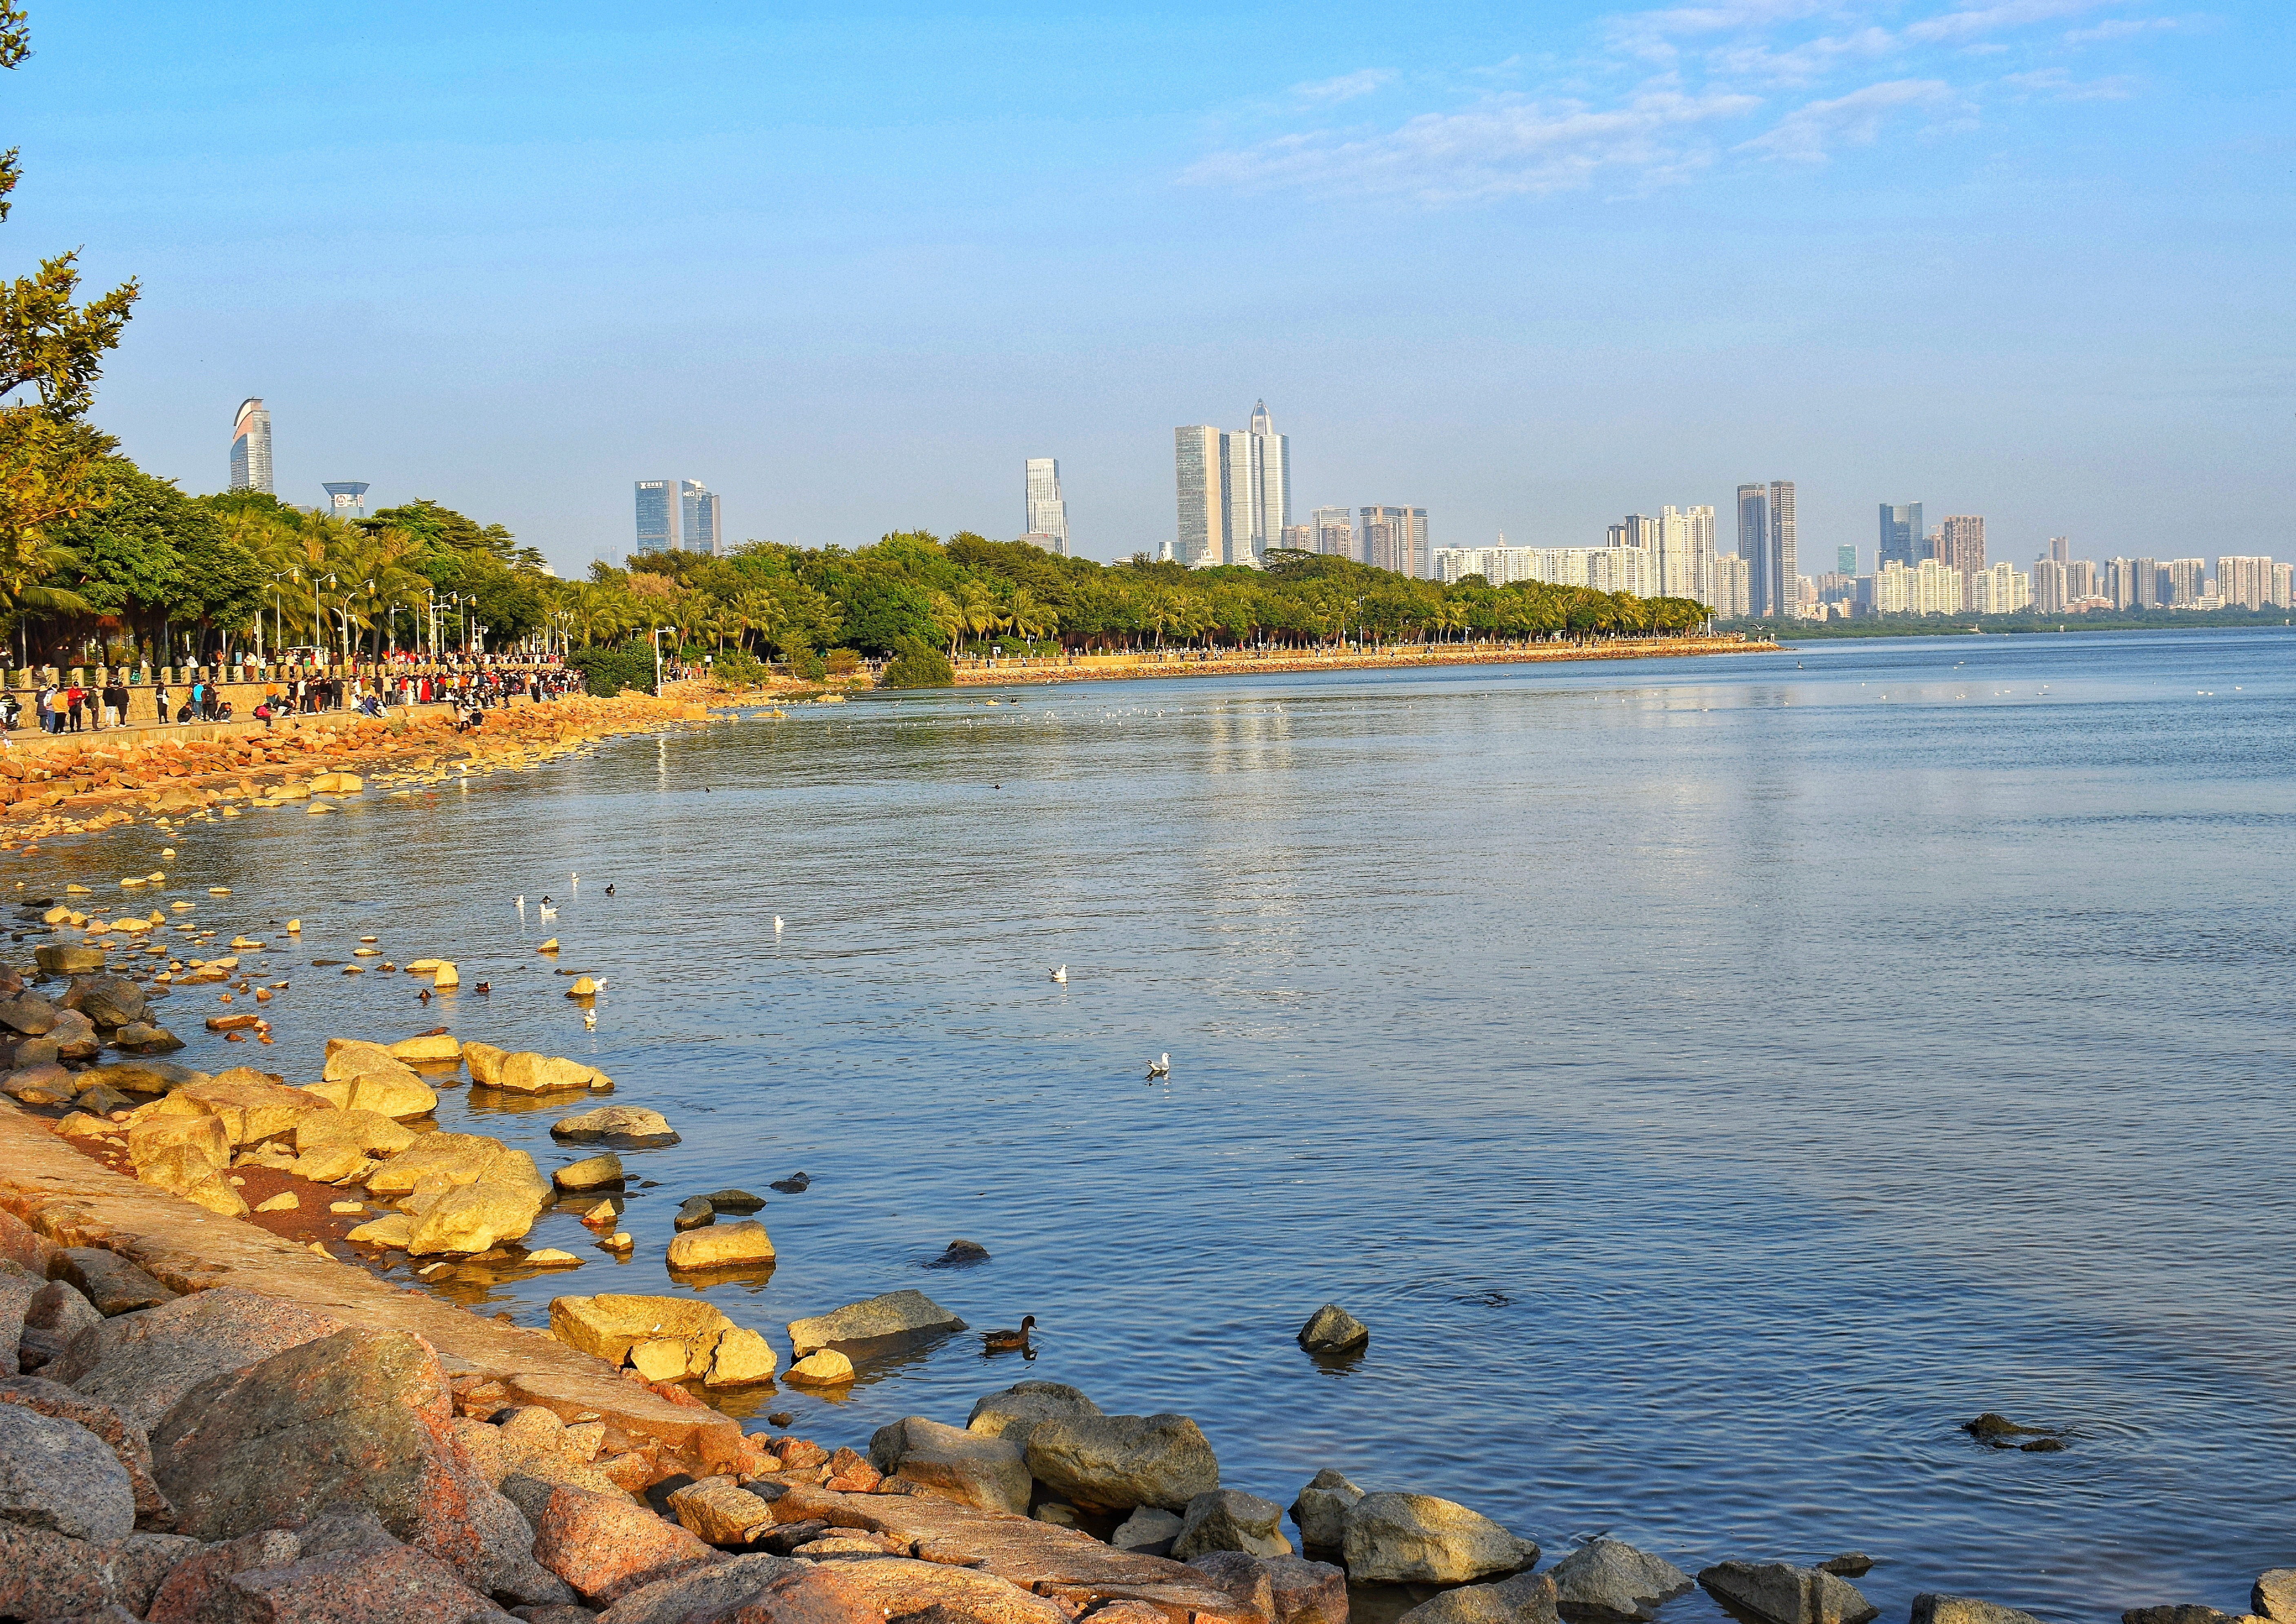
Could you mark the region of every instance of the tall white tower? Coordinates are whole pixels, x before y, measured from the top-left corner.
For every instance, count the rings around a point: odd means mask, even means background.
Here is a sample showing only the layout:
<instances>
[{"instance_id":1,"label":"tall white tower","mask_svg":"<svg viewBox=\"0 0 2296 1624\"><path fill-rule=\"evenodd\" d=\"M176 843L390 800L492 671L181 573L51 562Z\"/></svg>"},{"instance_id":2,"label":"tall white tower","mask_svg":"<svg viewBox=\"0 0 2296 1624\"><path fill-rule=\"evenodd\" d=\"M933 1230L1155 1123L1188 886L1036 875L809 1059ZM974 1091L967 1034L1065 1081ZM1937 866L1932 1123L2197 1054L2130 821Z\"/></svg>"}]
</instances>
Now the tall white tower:
<instances>
[{"instance_id":1,"label":"tall white tower","mask_svg":"<svg viewBox=\"0 0 2296 1624\"><path fill-rule=\"evenodd\" d=\"M1064 499L1062 494L1056 458L1029 458L1025 460L1024 486L1027 534L1060 556L1070 556Z\"/></svg>"},{"instance_id":2,"label":"tall white tower","mask_svg":"<svg viewBox=\"0 0 2296 1624\"><path fill-rule=\"evenodd\" d=\"M260 398L250 398L242 402L236 414L231 454L231 490L274 494L274 483L270 417Z\"/></svg>"}]
</instances>

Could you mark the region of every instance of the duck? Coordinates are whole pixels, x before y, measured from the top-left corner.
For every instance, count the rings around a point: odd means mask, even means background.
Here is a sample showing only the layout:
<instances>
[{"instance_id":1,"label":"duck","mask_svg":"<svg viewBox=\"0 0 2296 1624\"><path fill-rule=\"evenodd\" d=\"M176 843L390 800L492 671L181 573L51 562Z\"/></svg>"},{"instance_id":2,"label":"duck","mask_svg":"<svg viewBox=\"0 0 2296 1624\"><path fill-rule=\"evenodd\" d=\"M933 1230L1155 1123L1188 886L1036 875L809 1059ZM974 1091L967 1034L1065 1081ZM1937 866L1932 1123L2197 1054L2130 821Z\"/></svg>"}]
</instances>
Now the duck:
<instances>
[{"instance_id":1,"label":"duck","mask_svg":"<svg viewBox=\"0 0 2296 1624\"><path fill-rule=\"evenodd\" d=\"M480 995L488 995L490 991L490 983L486 981L480 981L475 984L473 990Z\"/></svg>"},{"instance_id":2,"label":"duck","mask_svg":"<svg viewBox=\"0 0 2296 1624\"><path fill-rule=\"evenodd\" d=\"M1033 1314L1023 1317L1018 1330L1003 1329L988 1331L981 1335L985 1350L991 1352L1029 1349L1031 1331L1037 1322Z\"/></svg>"},{"instance_id":3,"label":"duck","mask_svg":"<svg viewBox=\"0 0 2296 1624\"><path fill-rule=\"evenodd\" d=\"M611 896L615 894L615 886L611 882L605 887L605 895Z\"/></svg>"},{"instance_id":4,"label":"duck","mask_svg":"<svg viewBox=\"0 0 2296 1624\"><path fill-rule=\"evenodd\" d=\"M1168 1053L1160 1054L1156 1062L1152 1064L1147 1072L1148 1079L1168 1078L1170 1069Z\"/></svg>"},{"instance_id":5,"label":"duck","mask_svg":"<svg viewBox=\"0 0 2296 1624\"><path fill-rule=\"evenodd\" d=\"M418 993L418 1000L426 1005L430 1000L432 995L430 989L426 988Z\"/></svg>"}]
</instances>

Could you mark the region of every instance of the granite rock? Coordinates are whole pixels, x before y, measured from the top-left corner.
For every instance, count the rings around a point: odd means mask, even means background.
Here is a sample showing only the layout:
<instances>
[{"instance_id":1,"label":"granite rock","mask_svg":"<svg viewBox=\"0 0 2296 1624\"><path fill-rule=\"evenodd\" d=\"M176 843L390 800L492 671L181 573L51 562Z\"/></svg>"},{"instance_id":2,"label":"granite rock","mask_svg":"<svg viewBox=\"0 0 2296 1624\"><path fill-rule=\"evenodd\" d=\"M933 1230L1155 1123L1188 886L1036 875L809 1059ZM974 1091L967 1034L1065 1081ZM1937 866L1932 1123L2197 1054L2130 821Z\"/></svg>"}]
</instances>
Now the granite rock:
<instances>
[{"instance_id":1,"label":"granite rock","mask_svg":"<svg viewBox=\"0 0 2296 1624\"><path fill-rule=\"evenodd\" d=\"M1488 1518L1457 1503L1431 1496L1384 1491L1365 1494L1345 1513L1341 1547L1347 1570L1353 1582L1461 1584L1529 1568L1537 1562L1540 1549L1535 1542L1517 1537Z\"/></svg>"},{"instance_id":2,"label":"granite rock","mask_svg":"<svg viewBox=\"0 0 2296 1624\"><path fill-rule=\"evenodd\" d=\"M1007 1439L989 1437L913 1415L878 1429L870 1440L869 1464L889 1476L896 1475L941 1497L985 1510L1026 1514L1031 1496L1031 1479L1021 1448Z\"/></svg>"},{"instance_id":3,"label":"granite rock","mask_svg":"<svg viewBox=\"0 0 2296 1624\"><path fill-rule=\"evenodd\" d=\"M109 1447L91 1431L74 1422L48 1415L24 1405L0 1404L0 1521L94 1542L115 1542L134 1532L136 1505L128 1474Z\"/></svg>"},{"instance_id":4,"label":"granite rock","mask_svg":"<svg viewBox=\"0 0 2296 1624\"><path fill-rule=\"evenodd\" d=\"M1041 1422L1054 1419L1100 1416L1103 1412L1078 1389L1063 1383L1038 1381L1025 1381L977 1400L968 1416L966 1430L984 1436L1004 1439L1025 1449L1030 1431Z\"/></svg>"},{"instance_id":5,"label":"granite rock","mask_svg":"<svg viewBox=\"0 0 2296 1624\"><path fill-rule=\"evenodd\" d=\"M113 1407L148 1433L191 1390L220 1374L246 1368L288 1349L343 1330L342 1322L313 1309L234 1287L220 1287L109 1320L78 1337L45 1375Z\"/></svg>"},{"instance_id":6,"label":"granite rock","mask_svg":"<svg viewBox=\"0 0 2296 1624\"><path fill-rule=\"evenodd\" d=\"M1566 1555L1551 1570L1562 1613L1579 1624L1622 1624L1628 1620L1652 1620L1661 1603L1688 1593L1695 1587L1689 1575L1668 1562L1619 1540L1597 1538Z\"/></svg>"},{"instance_id":7,"label":"granite rock","mask_svg":"<svg viewBox=\"0 0 2296 1624\"><path fill-rule=\"evenodd\" d=\"M1880 1614L1854 1586L1838 1576L1784 1562L1755 1563L1730 1560L1699 1571L1696 1582L1724 1604L1773 1624L1866 1624Z\"/></svg>"},{"instance_id":8,"label":"granite rock","mask_svg":"<svg viewBox=\"0 0 2296 1624\"><path fill-rule=\"evenodd\" d=\"M1291 1509L1291 1515L1300 1531L1302 1548L1336 1551L1342 1547L1346 1511L1363 1497L1364 1491L1336 1469L1324 1468L1302 1489Z\"/></svg>"}]
</instances>

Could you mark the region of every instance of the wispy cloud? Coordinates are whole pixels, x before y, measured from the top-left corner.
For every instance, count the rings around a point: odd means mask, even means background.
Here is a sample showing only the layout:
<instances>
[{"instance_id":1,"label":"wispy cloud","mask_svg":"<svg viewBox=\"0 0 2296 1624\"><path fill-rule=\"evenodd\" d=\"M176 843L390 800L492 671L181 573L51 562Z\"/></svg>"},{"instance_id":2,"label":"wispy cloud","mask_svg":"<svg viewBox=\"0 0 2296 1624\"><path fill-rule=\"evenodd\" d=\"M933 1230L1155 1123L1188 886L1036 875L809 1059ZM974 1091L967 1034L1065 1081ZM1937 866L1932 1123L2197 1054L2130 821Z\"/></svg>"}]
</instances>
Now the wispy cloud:
<instances>
[{"instance_id":1,"label":"wispy cloud","mask_svg":"<svg viewBox=\"0 0 2296 1624\"><path fill-rule=\"evenodd\" d=\"M1873 144L1891 116L1912 109L1935 109L1953 102L1951 88L1939 79L1906 79L1871 85L1841 97L1811 102L1786 115L1767 134L1741 144L1738 151L1801 162L1823 162L1838 145Z\"/></svg>"},{"instance_id":2,"label":"wispy cloud","mask_svg":"<svg viewBox=\"0 0 2296 1624\"><path fill-rule=\"evenodd\" d=\"M1208 155L1186 172L1190 182L1257 190L1285 187L1407 195L1432 202L1560 192L1621 175L1636 185L1664 184L1726 161L1817 164L1845 147L1874 144L1897 131L1973 126L1986 100L2097 101L2130 95L2139 82L2125 75L2078 79L2059 62L2072 45L2107 43L2172 24L2166 18L2113 15L2070 29L2065 24L2105 11L2126 13L2158 0L1711 0L1614 14L1595 23L1586 53L1510 59L1505 75L1462 68L1450 83L1454 104L1404 119L1292 129ZM1370 69L1292 89L1293 119L1389 88L1396 75ZM1790 90L1799 103L1778 114L1769 98Z\"/></svg>"},{"instance_id":3,"label":"wispy cloud","mask_svg":"<svg viewBox=\"0 0 2296 1624\"><path fill-rule=\"evenodd\" d=\"M1611 110L1501 100L1466 112L1415 117L1398 129L1350 137L1320 134L1283 136L1249 150L1215 154L1189 171L1192 181L1247 188L1303 187L1317 191L1404 194L1432 201L1558 191L1585 185L1603 170L1625 168L1658 178L1705 161L1692 138L1697 126L1751 111L1759 98L1723 94L1693 96L1655 90Z\"/></svg>"},{"instance_id":4,"label":"wispy cloud","mask_svg":"<svg viewBox=\"0 0 2296 1624\"><path fill-rule=\"evenodd\" d=\"M1367 69L1324 80L1294 86L1291 93L1295 99L1313 104L1330 104L1347 101L1374 93L1391 81L1395 75L1389 70Z\"/></svg>"}]
</instances>

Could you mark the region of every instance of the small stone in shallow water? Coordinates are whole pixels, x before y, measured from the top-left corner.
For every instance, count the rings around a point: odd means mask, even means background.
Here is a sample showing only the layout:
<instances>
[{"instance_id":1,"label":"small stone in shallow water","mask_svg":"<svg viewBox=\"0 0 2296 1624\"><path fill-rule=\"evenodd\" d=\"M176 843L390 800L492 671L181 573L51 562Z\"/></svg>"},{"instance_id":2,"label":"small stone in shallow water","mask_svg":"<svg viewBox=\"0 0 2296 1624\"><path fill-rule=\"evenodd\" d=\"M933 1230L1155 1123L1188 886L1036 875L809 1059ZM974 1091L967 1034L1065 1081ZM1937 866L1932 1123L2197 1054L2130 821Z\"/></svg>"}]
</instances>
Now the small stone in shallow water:
<instances>
[{"instance_id":1,"label":"small stone in shallow water","mask_svg":"<svg viewBox=\"0 0 2296 1624\"><path fill-rule=\"evenodd\" d=\"M791 1194L803 1193L809 1185L809 1177L800 1170L785 1179L774 1181L769 1185L770 1188L779 1193Z\"/></svg>"},{"instance_id":2,"label":"small stone in shallow water","mask_svg":"<svg viewBox=\"0 0 2296 1624\"><path fill-rule=\"evenodd\" d=\"M1841 1554L1817 1564L1818 1571L1849 1578L1857 1578L1865 1576L1874 1566L1874 1560L1863 1553L1852 1551Z\"/></svg>"},{"instance_id":3,"label":"small stone in shallow water","mask_svg":"<svg viewBox=\"0 0 2296 1624\"><path fill-rule=\"evenodd\" d=\"M714 1192L701 1199L708 1201L715 1211L744 1215L758 1211L766 1203L763 1199L736 1188L728 1188Z\"/></svg>"},{"instance_id":4,"label":"small stone in shallow water","mask_svg":"<svg viewBox=\"0 0 2296 1624\"><path fill-rule=\"evenodd\" d=\"M800 1386L829 1386L849 1383L854 1379L854 1368L848 1356L832 1349L822 1349L799 1360L791 1366L783 1380Z\"/></svg>"},{"instance_id":5,"label":"small stone in shallow water","mask_svg":"<svg viewBox=\"0 0 2296 1624\"><path fill-rule=\"evenodd\" d=\"M947 1268L970 1267L990 1261L990 1254L986 1247L971 1240L959 1239L950 1242L944 1252L925 1266L931 1268Z\"/></svg>"},{"instance_id":6,"label":"small stone in shallow water","mask_svg":"<svg viewBox=\"0 0 2296 1624\"><path fill-rule=\"evenodd\" d=\"M675 1230L682 1233L713 1225L717 1216L716 1210L707 1196L694 1196L684 1202L673 1219Z\"/></svg>"}]
</instances>

